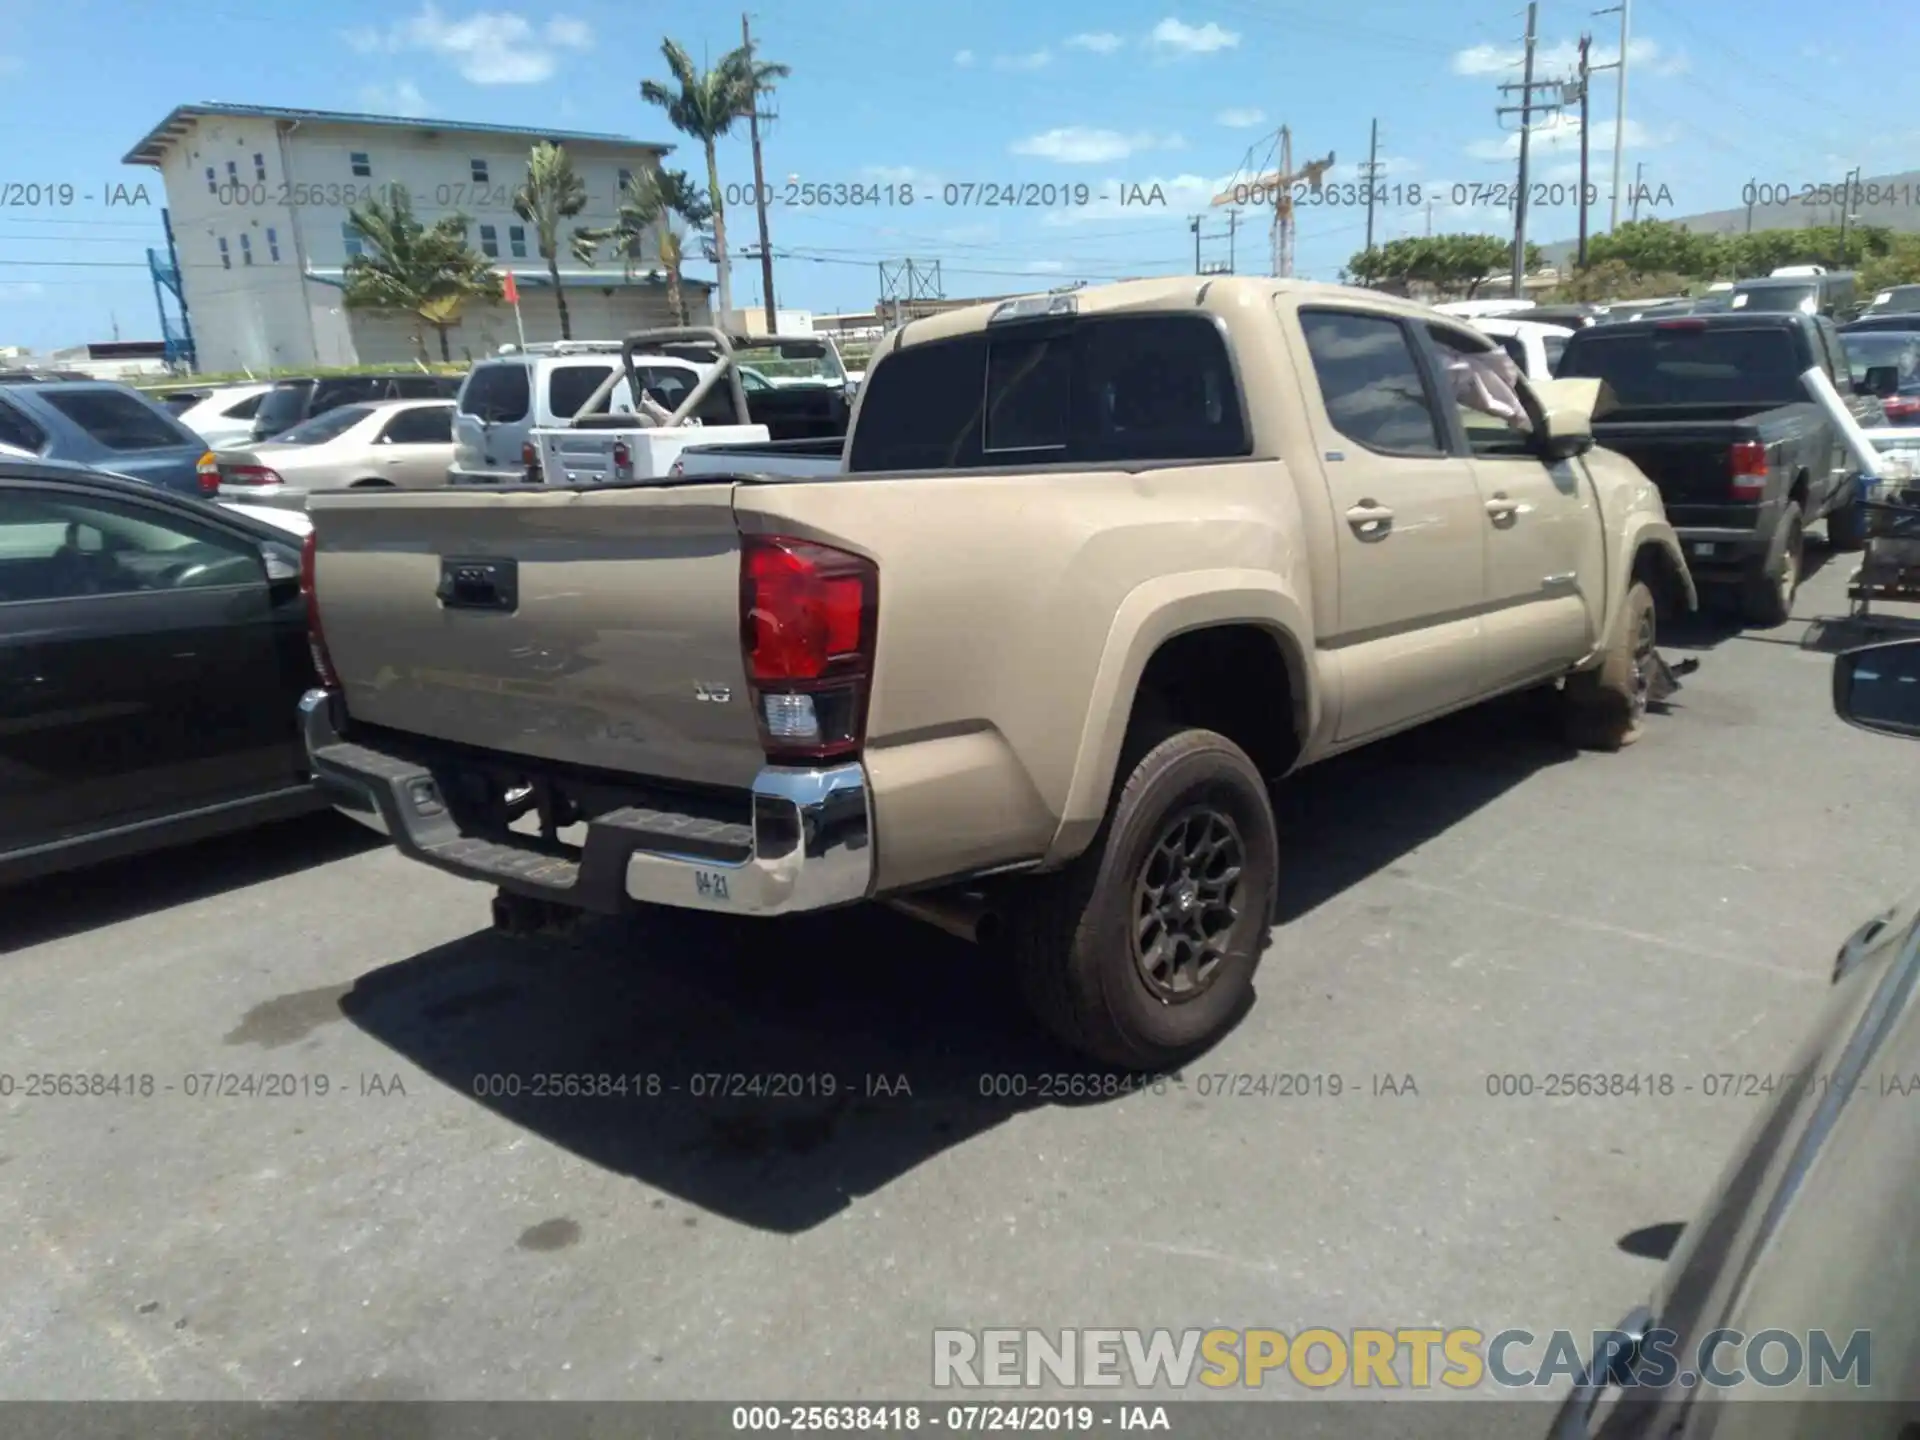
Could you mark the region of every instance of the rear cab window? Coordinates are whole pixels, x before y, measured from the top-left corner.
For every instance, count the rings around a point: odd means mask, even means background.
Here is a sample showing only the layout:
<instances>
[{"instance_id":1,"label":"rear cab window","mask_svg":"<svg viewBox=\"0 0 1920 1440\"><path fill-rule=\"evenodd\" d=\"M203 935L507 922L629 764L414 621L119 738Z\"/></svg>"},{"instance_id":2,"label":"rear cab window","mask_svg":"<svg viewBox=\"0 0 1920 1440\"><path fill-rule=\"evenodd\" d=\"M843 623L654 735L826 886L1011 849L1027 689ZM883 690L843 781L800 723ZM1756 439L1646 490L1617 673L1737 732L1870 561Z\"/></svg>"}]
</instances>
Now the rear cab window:
<instances>
[{"instance_id":1,"label":"rear cab window","mask_svg":"<svg viewBox=\"0 0 1920 1440\"><path fill-rule=\"evenodd\" d=\"M200 443L168 417L133 394L109 389L43 390L39 398L86 432L91 439L108 449L125 452L175 447Z\"/></svg>"},{"instance_id":2,"label":"rear cab window","mask_svg":"<svg viewBox=\"0 0 1920 1440\"><path fill-rule=\"evenodd\" d=\"M492 423L513 423L526 419L530 407L531 395L528 364L517 361L482 362L472 370L461 392L458 406L459 412Z\"/></svg>"},{"instance_id":3,"label":"rear cab window","mask_svg":"<svg viewBox=\"0 0 1920 1440\"><path fill-rule=\"evenodd\" d=\"M1224 337L1213 318L1204 314L1102 315L1027 323L902 349L875 369L850 444L849 471L940 469L1025 464L1216 460L1247 455L1252 449L1242 398Z\"/></svg>"},{"instance_id":4,"label":"rear cab window","mask_svg":"<svg viewBox=\"0 0 1920 1440\"><path fill-rule=\"evenodd\" d=\"M1582 333L1568 348L1560 369L1562 378L1595 378L1605 380L1623 406L1641 408L1711 404L1785 405L1807 398L1798 380L1803 368L1794 335L1782 325L1739 327L1682 324L1664 328L1599 327Z\"/></svg>"}]
</instances>

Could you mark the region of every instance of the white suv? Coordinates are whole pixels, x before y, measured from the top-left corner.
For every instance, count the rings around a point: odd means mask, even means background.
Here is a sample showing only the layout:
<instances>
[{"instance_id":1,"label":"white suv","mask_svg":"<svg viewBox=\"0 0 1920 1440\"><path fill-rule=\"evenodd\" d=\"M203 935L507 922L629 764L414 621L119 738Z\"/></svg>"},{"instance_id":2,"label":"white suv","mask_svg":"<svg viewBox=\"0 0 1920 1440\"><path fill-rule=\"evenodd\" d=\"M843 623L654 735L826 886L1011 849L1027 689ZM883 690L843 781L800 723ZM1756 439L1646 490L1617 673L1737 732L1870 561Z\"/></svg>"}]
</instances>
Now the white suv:
<instances>
[{"instance_id":1,"label":"white suv","mask_svg":"<svg viewBox=\"0 0 1920 1440\"><path fill-rule=\"evenodd\" d=\"M531 460L526 448L534 427L551 427L571 419L602 384L621 369L619 342L559 342L534 346L482 360L473 367L459 393L453 424L454 449L449 484L518 484L524 480ZM657 402L673 410L702 378L704 367L668 355L635 357L641 384ZM632 413L635 404L623 375L617 379L604 409L611 413Z\"/></svg>"}]
</instances>

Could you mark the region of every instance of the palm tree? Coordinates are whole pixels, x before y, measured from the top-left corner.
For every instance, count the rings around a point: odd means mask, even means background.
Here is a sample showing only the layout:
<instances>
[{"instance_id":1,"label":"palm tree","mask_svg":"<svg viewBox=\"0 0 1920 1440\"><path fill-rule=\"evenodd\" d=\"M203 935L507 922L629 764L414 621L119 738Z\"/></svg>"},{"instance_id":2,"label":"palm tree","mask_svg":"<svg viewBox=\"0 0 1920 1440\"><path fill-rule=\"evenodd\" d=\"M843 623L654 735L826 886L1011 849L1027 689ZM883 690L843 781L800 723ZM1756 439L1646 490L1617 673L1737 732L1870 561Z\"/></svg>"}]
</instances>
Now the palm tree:
<instances>
[{"instance_id":1,"label":"palm tree","mask_svg":"<svg viewBox=\"0 0 1920 1440\"><path fill-rule=\"evenodd\" d=\"M537 252L545 260L554 289L562 339L571 339L570 319L560 282L558 259L564 222L580 214L588 204L587 188L562 146L541 142L530 151L526 179L516 191L512 203L515 214L534 228ZM593 231L576 226L567 238L572 256L590 265L595 243Z\"/></svg>"},{"instance_id":2,"label":"palm tree","mask_svg":"<svg viewBox=\"0 0 1920 1440\"><path fill-rule=\"evenodd\" d=\"M349 259L344 272L343 303L348 309L407 313L437 330L442 361L451 360L448 334L471 299L500 299L501 283L486 259L467 245L468 216L455 213L427 225L414 216L406 187L393 185L383 203L377 196L349 210L349 223L365 241L366 251ZM422 333L412 336L422 361L428 357Z\"/></svg>"},{"instance_id":3,"label":"palm tree","mask_svg":"<svg viewBox=\"0 0 1920 1440\"><path fill-rule=\"evenodd\" d=\"M651 79L641 82L641 97L662 109L673 128L703 143L717 262L720 310L730 313L732 302L723 195L717 165L717 140L729 133L734 122L750 114L761 94L773 88L773 82L791 73L788 66L754 60L751 50L743 45L724 56L718 65L707 71L697 70L687 51L671 38L663 39L661 50L676 89Z\"/></svg>"},{"instance_id":4,"label":"palm tree","mask_svg":"<svg viewBox=\"0 0 1920 1440\"><path fill-rule=\"evenodd\" d=\"M690 323L682 295L682 268L685 252L677 224L698 229L712 217L707 197L684 170L645 169L635 176L621 198L614 227L590 233L595 243L611 241L613 251L621 257L627 278L631 278L638 263L645 261L648 237L655 236L655 252L667 275L669 307L678 325Z\"/></svg>"}]
</instances>

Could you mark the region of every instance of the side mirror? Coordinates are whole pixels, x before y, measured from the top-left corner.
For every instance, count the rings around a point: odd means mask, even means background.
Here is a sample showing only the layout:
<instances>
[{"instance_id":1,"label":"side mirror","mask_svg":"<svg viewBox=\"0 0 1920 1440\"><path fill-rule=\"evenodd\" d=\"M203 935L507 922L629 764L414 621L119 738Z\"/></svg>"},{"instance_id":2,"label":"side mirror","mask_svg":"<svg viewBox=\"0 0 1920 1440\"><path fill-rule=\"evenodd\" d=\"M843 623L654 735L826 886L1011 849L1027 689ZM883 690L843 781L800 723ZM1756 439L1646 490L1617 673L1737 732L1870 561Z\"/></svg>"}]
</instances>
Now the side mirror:
<instances>
[{"instance_id":1,"label":"side mirror","mask_svg":"<svg viewBox=\"0 0 1920 1440\"><path fill-rule=\"evenodd\" d=\"M1581 455L1595 447L1590 411L1575 407L1557 405L1545 407L1539 439L1539 449L1544 458L1555 463Z\"/></svg>"},{"instance_id":2,"label":"side mirror","mask_svg":"<svg viewBox=\"0 0 1920 1440\"><path fill-rule=\"evenodd\" d=\"M1899 370L1897 366L1871 366L1866 369L1860 383L1856 388L1859 393L1885 399L1898 394L1900 389Z\"/></svg>"},{"instance_id":3,"label":"side mirror","mask_svg":"<svg viewBox=\"0 0 1920 1440\"><path fill-rule=\"evenodd\" d=\"M1842 653L1836 658L1833 681L1833 704L1836 713L1850 724L1878 733L1920 739L1920 639L1906 639L1872 645Z\"/></svg>"}]
</instances>

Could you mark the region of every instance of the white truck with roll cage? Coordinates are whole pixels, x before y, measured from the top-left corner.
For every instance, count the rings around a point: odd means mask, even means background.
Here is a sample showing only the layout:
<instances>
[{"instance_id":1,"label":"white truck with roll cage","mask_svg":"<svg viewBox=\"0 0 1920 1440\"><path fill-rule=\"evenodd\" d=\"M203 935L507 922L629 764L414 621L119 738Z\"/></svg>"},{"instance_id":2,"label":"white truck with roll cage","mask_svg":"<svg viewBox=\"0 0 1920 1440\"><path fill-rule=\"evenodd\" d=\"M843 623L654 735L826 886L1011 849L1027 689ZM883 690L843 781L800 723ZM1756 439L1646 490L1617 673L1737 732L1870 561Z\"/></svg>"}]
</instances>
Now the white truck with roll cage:
<instances>
[{"instance_id":1,"label":"white truck with roll cage","mask_svg":"<svg viewBox=\"0 0 1920 1440\"><path fill-rule=\"evenodd\" d=\"M617 483L708 471L812 474L839 470L851 404L845 369L831 338L774 337L741 339L706 326L634 332L622 343L622 364L566 423L534 428L529 441L537 470L528 474L530 483L545 477L567 484ZM641 353L667 354L689 361L702 371L700 381L684 394L665 395L641 383L633 364ZM775 349L783 360L812 359L823 362L828 374L777 385L759 371L741 364L740 352L760 348ZM633 412L604 413L603 407L623 378L636 403ZM682 464L683 451L715 452Z\"/></svg>"}]
</instances>

